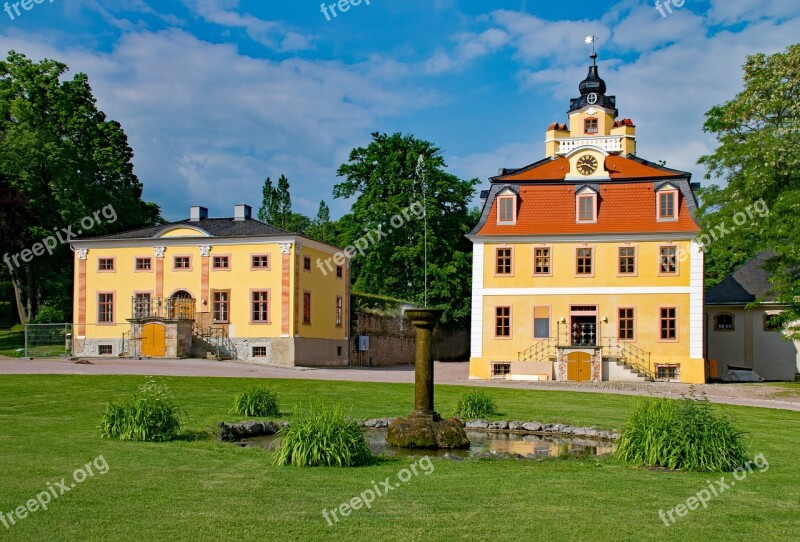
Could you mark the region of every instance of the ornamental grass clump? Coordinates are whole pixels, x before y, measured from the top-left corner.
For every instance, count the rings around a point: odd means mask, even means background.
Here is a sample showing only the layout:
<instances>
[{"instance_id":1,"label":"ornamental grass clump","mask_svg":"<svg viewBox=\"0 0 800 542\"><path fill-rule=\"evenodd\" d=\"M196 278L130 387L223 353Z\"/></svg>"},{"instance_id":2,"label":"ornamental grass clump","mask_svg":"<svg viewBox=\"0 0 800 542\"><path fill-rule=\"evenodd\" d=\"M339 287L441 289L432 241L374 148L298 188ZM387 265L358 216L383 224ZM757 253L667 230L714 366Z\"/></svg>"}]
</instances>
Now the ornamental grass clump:
<instances>
[{"instance_id":1,"label":"ornamental grass clump","mask_svg":"<svg viewBox=\"0 0 800 542\"><path fill-rule=\"evenodd\" d=\"M262 417L279 416L279 411L277 397L276 393L265 388L256 387L247 390L235 397L233 406L230 413L251 417Z\"/></svg>"},{"instance_id":2,"label":"ornamental grass clump","mask_svg":"<svg viewBox=\"0 0 800 542\"><path fill-rule=\"evenodd\" d=\"M122 403L109 402L100 424L101 436L108 438L117 438L121 440L150 441L156 442L173 440L177 437L181 424L179 408L175 403L167 387L154 379L148 379L135 393L130 401Z\"/></svg>"},{"instance_id":3,"label":"ornamental grass clump","mask_svg":"<svg viewBox=\"0 0 800 542\"><path fill-rule=\"evenodd\" d=\"M281 429L277 435L282 438L276 461L277 465L291 465L300 467L327 466L347 467L364 465L370 463L373 457L365 438L361 425L358 421L345 417L340 407L330 408L319 406L307 411L296 411L288 427Z\"/></svg>"},{"instance_id":4,"label":"ornamental grass clump","mask_svg":"<svg viewBox=\"0 0 800 542\"><path fill-rule=\"evenodd\" d=\"M638 401L632 415L624 427L617 446L616 455L621 459L652 467L698 471L715 471L730 472L743 465L748 460L743 432L737 430L730 418L715 412L704 394L702 400L691 396L676 401L662 398L645 398Z\"/></svg>"},{"instance_id":5,"label":"ornamental grass clump","mask_svg":"<svg viewBox=\"0 0 800 542\"><path fill-rule=\"evenodd\" d=\"M496 404L488 393L483 390L471 390L461 395L453 411L453 415L468 419L483 418L497 414Z\"/></svg>"}]
</instances>

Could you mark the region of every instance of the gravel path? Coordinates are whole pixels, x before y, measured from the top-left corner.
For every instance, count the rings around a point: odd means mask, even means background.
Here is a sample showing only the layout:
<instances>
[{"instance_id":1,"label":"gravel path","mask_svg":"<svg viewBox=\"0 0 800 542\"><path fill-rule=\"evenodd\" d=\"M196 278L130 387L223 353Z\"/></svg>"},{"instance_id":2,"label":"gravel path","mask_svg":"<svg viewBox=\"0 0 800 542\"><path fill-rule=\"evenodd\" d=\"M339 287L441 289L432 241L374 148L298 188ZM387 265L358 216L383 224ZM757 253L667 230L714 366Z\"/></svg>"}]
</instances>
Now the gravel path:
<instances>
[{"instance_id":1,"label":"gravel path","mask_svg":"<svg viewBox=\"0 0 800 542\"><path fill-rule=\"evenodd\" d=\"M26 360L15 358L0 357L0 374L146 375L305 379L367 382L414 383L414 372L411 366L376 368L285 368L230 362L221 362L195 359L187 360L124 360L112 358L92 359L89 364L77 363L65 360L44 359ZM691 392L692 385L677 383L633 383L613 382L591 383L557 382L525 382L468 380L468 363L448 363L436 362L435 367L436 383L468 386L618 394L625 395L653 395L677 397ZM709 384L693 386L696 395L706 393L711 402L800 411L800 386L793 392L787 389L764 384Z\"/></svg>"}]
</instances>

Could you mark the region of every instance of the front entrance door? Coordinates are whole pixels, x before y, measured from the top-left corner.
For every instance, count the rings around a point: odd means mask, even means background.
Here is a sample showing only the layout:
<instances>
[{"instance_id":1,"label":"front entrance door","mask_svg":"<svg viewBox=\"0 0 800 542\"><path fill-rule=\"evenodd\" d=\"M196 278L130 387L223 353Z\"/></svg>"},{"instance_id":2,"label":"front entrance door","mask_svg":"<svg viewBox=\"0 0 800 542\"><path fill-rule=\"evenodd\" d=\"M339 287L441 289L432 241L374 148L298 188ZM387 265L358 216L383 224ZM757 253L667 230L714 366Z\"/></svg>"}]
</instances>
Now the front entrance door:
<instances>
[{"instance_id":1,"label":"front entrance door","mask_svg":"<svg viewBox=\"0 0 800 542\"><path fill-rule=\"evenodd\" d=\"M567 355L567 380L580 382L591 381L591 362L592 356L585 352L572 352Z\"/></svg>"},{"instance_id":2,"label":"front entrance door","mask_svg":"<svg viewBox=\"0 0 800 542\"><path fill-rule=\"evenodd\" d=\"M599 331L597 323L597 305L591 305L589 306L571 306L570 317L570 345L580 347L592 347L599 344Z\"/></svg>"},{"instance_id":3,"label":"front entrance door","mask_svg":"<svg viewBox=\"0 0 800 542\"><path fill-rule=\"evenodd\" d=\"M153 323L142 325L142 344L141 351L143 356L152 357L164 357L166 353L165 328L163 325Z\"/></svg>"}]
</instances>

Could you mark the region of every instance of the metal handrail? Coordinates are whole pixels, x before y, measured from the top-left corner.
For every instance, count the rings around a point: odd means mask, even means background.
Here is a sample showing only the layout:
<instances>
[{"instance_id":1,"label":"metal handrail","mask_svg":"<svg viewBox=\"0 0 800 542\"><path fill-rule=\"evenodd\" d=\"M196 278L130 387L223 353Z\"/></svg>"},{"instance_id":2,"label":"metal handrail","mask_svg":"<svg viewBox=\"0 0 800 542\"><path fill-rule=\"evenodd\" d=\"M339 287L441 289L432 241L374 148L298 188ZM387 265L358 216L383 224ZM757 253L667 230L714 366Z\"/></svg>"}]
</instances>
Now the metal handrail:
<instances>
[{"instance_id":1,"label":"metal handrail","mask_svg":"<svg viewBox=\"0 0 800 542\"><path fill-rule=\"evenodd\" d=\"M651 353L637 346L627 342L611 338L607 338L607 343L606 347L609 355L616 353L616 357L632 367L639 373L645 376L649 381L655 381L655 375L651 367Z\"/></svg>"},{"instance_id":2,"label":"metal handrail","mask_svg":"<svg viewBox=\"0 0 800 542\"><path fill-rule=\"evenodd\" d=\"M550 356L551 350L557 353L554 338L549 338L545 339L542 339L525 350L518 352L518 361L543 361Z\"/></svg>"},{"instance_id":3,"label":"metal handrail","mask_svg":"<svg viewBox=\"0 0 800 542\"><path fill-rule=\"evenodd\" d=\"M195 317L195 300L188 298L160 298L152 299L148 297L140 297L132 296L132 319L158 318L162 318L170 320L193 320Z\"/></svg>"}]
</instances>

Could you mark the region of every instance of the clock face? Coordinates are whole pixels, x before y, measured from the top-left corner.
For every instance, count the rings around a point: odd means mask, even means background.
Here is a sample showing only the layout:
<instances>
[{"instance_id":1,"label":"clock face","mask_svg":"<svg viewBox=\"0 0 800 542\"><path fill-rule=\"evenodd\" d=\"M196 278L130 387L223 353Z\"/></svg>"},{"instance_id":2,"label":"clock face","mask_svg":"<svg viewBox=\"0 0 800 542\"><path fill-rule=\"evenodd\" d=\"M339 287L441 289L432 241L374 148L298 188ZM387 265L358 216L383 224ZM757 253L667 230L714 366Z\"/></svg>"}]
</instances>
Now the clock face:
<instances>
[{"instance_id":1,"label":"clock face","mask_svg":"<svg viewBox=\"0 0 800 542\"><path fill-rule=\"evenodd\" d=\"M577 171L583 175L590 175L596 171L598 167L598 161L594 156L587 154L579 158L577 162Z\"/></svg>"}]
</instances>

